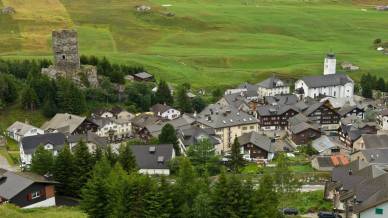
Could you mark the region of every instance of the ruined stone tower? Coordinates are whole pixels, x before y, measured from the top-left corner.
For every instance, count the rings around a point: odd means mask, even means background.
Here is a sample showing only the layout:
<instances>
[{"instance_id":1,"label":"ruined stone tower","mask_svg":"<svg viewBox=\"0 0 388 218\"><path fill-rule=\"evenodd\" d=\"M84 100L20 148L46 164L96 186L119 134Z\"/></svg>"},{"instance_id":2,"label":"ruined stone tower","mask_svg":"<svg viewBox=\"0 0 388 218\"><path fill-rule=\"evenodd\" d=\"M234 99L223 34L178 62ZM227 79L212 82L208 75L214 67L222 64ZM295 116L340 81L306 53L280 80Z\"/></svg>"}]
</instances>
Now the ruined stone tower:
<instances>
[{"instance_id":1,"label":"ruined stone tower","mask_svg":"<svg viewBox=\"0 0 388 218\"><path fill-rule=\"evenodd\" d=\"M57 70L66 72L67 76L69 77L73 76L75 72L77 72L80 68L80 60L78 50L78 45L77 32L74 30L58 30L52 32L52 47L54 55L54 65Z\"/></svg>"},{"instance_id":2,"label":"ruined stone tower","mask_svg":"<svg viewBox=\"0 0 388 218\"><path fill-rule=\"evenodd\" d=\"M86 65L81 65L80 60L78 48L78 38L76 30L68 30L65 29L61 30L57 30L52 32L52 46L54 58L54 64L46 68L42 68L41 73L51 78L56 79L60 77L65 78L71 79L75 82L81 86L85 86L98 87L98 82L97 71L96 66Z\"/></svg>"}]
</instances>

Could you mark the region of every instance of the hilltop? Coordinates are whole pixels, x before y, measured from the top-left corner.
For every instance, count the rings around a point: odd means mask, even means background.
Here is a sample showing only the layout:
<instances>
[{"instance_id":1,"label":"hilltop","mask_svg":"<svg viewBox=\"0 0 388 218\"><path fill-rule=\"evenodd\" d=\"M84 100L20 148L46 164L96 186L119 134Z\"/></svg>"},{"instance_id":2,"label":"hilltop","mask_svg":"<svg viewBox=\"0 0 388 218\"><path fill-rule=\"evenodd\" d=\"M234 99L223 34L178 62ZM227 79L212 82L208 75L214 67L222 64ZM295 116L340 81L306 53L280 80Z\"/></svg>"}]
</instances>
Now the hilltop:
<instances>
[{"instance_id":1,"label":"hilltop","mask_svg":"<svg viewBox=\"0 0 388 218\"><path fill-rule=\"evenodd\" d=\"M374 39L388 36L388 12L379 12L374 10L373 1L369 1L353 3L349 1L291 0L287 1L241 0L195 0L191 1L175 0L167 1L163 0L133 1L111 0L108 6L104 0L31 0L27 1L7 0L0 0L0 6L12 6L17 12L13 15L0 15L0 56L8 58L24 58L51 57L50 40L51 30L61 28L76 28L79 34L81 54L106 56L114 62L144 66L158 77L176 83L188 81L195 87L229 86L245 81L257 82L277 71L281 76L295 78L303 75L321 74L323 57L327 51L337 52L338 62L349 61L361 67L360 71L350 75L357 80L362 73L369 72L378 75L386 75L388 67L388 57L376 52L372 45ZM150 12L138 13L134 7L139 5L151 6Z\"/></svg>"}]
</instances>

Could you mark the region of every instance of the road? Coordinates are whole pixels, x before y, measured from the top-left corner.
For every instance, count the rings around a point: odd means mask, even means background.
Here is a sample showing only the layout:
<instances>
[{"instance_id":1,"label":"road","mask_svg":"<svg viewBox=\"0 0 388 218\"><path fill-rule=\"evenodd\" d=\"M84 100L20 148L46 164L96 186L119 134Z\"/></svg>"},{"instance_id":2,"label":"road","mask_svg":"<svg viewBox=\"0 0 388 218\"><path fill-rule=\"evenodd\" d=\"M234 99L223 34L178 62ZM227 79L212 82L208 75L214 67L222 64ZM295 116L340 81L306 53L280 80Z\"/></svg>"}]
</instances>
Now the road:
<instances>
[{"instance_id":1,"label":"road","mask_svg":"<svg viewBox=\"0 0 388 218\"><path fill-rule=\"evenodd\" d=\"M1 168L11 171L18 171L18 167L16 166L11 166L8 162L6 158L0 155L0 168Z\"/></svg>"}]
</instances>

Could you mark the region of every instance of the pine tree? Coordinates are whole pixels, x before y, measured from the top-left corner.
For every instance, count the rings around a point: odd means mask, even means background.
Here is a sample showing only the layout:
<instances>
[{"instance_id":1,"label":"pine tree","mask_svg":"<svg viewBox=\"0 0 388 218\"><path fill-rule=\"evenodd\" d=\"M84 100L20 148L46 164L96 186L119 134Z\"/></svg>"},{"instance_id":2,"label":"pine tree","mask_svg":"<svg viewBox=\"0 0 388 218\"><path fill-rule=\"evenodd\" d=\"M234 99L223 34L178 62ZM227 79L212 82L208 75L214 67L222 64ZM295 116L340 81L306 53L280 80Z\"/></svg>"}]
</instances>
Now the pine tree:
<instances>
[{"instance_id":1,"label":"pine tree","mask_svg":"<svg viewBox=\"0 0 388 218\"><path fill-rule=\"evenodd\" d=\"M173 212L173 189L171 185L169 184L164 176L162 176L160 180L159 190L161 195L161 213L160 211L161 217L170 217Z\"/></svg>"},{"instance_id":2,"label":"pine tree","mask_svg":"<svg viewBox=\"0 0 388 218\"><path fill-rule=\"evenodd\" d=\"M52 171L53 163L53 155L51 151L45 149L43 145L39 145L36 150L32 156L30 169L31 171L40 175L44 175Z\"/></svg>"},{"instance_id":3,"label":"pine tree","mask_svg":"<svg viewBox=\"0 0 388 218\"><path fill-rule=\"evenodd\" d=\"M173 105L173 98L171 94L171 90L169 88L168 84L163 80L161 80L158 85L157 92L155 93L155 97L156 103L171 105Z\"/></svg>"},{"instance_id":4,"label":"pine tree","mask_svg":"<svg viewBox=\"0 0 388 218\"><path fill-rule=\"evenodd\" d=\"M38 98L36 93L34 89L33 89L29 86L28 86L24 88L21 93L21 103L24 109L27 110L33 111L36 109L37 109L38 102Z\"/></svg>"},{"instance_id":5,"label":"pine tree","mask_svg":"<svg viewBox=\"0 0 388 218\"><path fill-rule=\"evenodd\" d=\"M120 163L122 167L126 172L130 174L132 172L136 171L137 167L136 162L136 160L132 152L131 148L129 144L121 144L118 158L118 162Z\"/></svg>"},{"instance_id":6,"label":"pine tree","mask_svg":"<svg viewBox=\"0 0 388 218\"><path fill-rule=\"evenodd\" d=\"M187 95L187 91L188 91L184 85L180 85L182 86L179 86L177 91L176 102L177 108L181 110L183 112L187 113L191 113L193 112L193 108L191 100Z\"/></svg>"},{"instance_id":7,"label":"pine tree","mask_svg":"<svg viewBox=\"0 0 388 218\"><path fill-rule=\"evenodd\" d=\"M202 98L198 96L194 98L193 97L192 103L194 111L198 112L198 113L202 111L207 105L203 98Z\"/></svg>"},{"instance_id":8,"label":"pine tree","mask_svg":"<svg viewBox=\"0 0 388 218\"><path fill-rule=\"evenodd\" d=\"M226 210L229 201L227 196L228 194L228 179L224 171L222 171L217 182L216 183L212 191L211 198L211 206L213 209L213 213L212 211L213 217L219 218L226 217L227 217Z\"/></svg>"},{"instance_id":9,"label":"pine tree","mask_svg":"<svg viewBox=\"0 0 388 218\"><path fill-rule=\"evenodd\" d=\"M69 196L76 196L73 189L72 184L72 180L73 182L76 178L77 179L74 174L75 165L73 156L68 145L65 145L65 146L59 153L54 162L53 172L54 180L60 183L56 186L56 190L61 194Z\"/></svg>"},{"instance_id":10,"label":"pine tree","mask_svg":"<svg viewBox=\"0 0 388 218\"><path fill-rule=\"evenodd\" d=\"M219 172L220 165L220 161L219 156L216 155L214 146L210 141L206 139L207 140L203 140L196 144L190 146L188 150L187 155L190 160L195 167L199 175L202 176L206 174L207 173L211 173L209 174L213 175Z\"/></svg>"},{"instance_id":11,"label":"pine tree","mask_svg":"<svg viewBox=\"0 0 388 218\"><path fill-rule=\"evenodd\" d=\"M234 173L238 173L241 166L242 167L244 163L244 161L240 150L241 148L241 147L238 141L237 137L235 137L234 141L231 148L231 152L230 165L231 169Z\"/></svg>"},{"instance_id":12,"label":"pine tree","mask_svg":"<svg viewBox=\"0 0 388 218\"><path fill-rule=\"evenodd\" d=\"M109 199L109 195L110 191L108 183L108 177L110 174L111 169L109 161L105 158L98 162L92 172L92 176L91 177L82 189L81 194L82 201L81 202L81 208L91 217L100 218L104 218L109 216L112 212L112 208L109 207L110 203Z\"/></svg>"},{"instance_id":13,"label":"pine tree","mask_svg":"<svg viewBox=\"0 0 388 218\"><path fill-rule=\"evenodd\" d=\"M75 168L74 170L75 178L72 183L73 183L75 191L75 193L79 193L78 191L85 185L87 181L90 177L90 173L93 167L93 162L91 154L90 154L87 146L84 141L80 141L75 147L74 152L74 156Z\"/></svg>"},{"instance_id":14,"label":"pine tree","mask_svg":"<svg viewBox=\"0 0 388 218\"><path fill-rule=\"evenodd\" d=\"M198 194L194 201L193 208L193 217L196 218L211 217L212 213L211 201L210 197L208 193L203 192L199 194Z\"/></svg>"},{"instance_id":15,"label":"pine tree","mask_svg":"<svg viewBox=\"0 0 388 218\"><path fill-rule=\"evenodd\" d=\"M278 194L275 187L274 182L272 178L269 174L264 174L260 181L259 187L255 194L253 202L254 204L252 214L253 217L268 218L278 218L282 217L278 210L279 202L278 198Z\"/></svg>"},{"instance_id":16,"label":"pine tree","mask_svg":"<svg viewBox=\"0 0 388 218\"><path fill-rule=\"evenodd\" d=\"M158 138L159 139L159 143L164 144L172 144L174 147L175 152L179 157L180 153L180 149L178 143L178 139L176 135L176 132L174 128L171 124L167 123L162 129L160 134Z\"/></svg>"},{"instance_id":17,"label":"pine tree","mask_svg":"<svg viewBox=\"0 0 388 218\"><path fill-rule=\"evenodd\" d=\"M58 111L58 108L53 98L49 97L47 97L44 102L42 108L42 112L45 117L51 117L55 115Z\"/></svg>"},{"instance_id":18,"label":"pine tree","mask_svg":"<svg viewBox=\"0 0 388 218\"><path fill-rule=\"evenodd\" d=\"M110 217L124 217L127 212L128 208L125 208L125 201L127 196L124 195L124 191L125 183L126 185L128 179L128 175L126 171L124 171L120 164L116 163L111 171L109 176L108 178L109 194L109 198L110 202L108 207L112 209L112 213Z\"/></svg>"},{"instance_id":19,"label":"pine tree","mask_svg":"<svg viewBox=\"0 0 388 218\"><path fill-rule=\"evenodd\" d=\"M116 163L118 158L117 154L113 151L111 145L108 145L104 153L105 153L105 157L108 159L111 164L111 166L115 166Z\"/></svg>"},{"instance_id":20,"label":"pine tree","mask_svg":"<svg viewBox=\"0 0 388 218\"><path fill-rule=\"evenodd\" d=\"M383 92L385 91L385 82L383 78L379 78L377 81L377 90L379 90Z\"/></svg>"}]
</instances>

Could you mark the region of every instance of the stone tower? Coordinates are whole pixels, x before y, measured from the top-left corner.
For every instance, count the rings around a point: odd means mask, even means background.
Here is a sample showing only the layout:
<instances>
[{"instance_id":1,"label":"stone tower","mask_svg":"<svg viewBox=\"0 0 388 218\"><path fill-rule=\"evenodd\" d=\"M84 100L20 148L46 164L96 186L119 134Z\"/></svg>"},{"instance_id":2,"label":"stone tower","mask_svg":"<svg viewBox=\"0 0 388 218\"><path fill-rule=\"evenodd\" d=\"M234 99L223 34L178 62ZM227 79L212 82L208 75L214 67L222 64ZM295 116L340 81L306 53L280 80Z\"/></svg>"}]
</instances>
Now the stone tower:
<instances>
[{"instance_id":1,"label":"stone tower","mask_svg":"<svg viewBox=\"0 0 388 218\"><path fill-rule=\"evenodd\" d=\"M67 77L73 77L74 73L80 70L80 59L78 51L78 45L77 32L74 30L58 30L52 32L52 45L54 56L54 64L55 68L59 71L64 71Z\"/></svg>"},{"instance_id":2,"label":"stone tower","mask_svg":"<svg viewBox=\"0 0 388 218\"><path fill-rule=\"evenodd\" d=\"M335 74L336 72L336 57L334 53L330 53L326 55L324 62L324 75Z\"/></svg>"}]
</instances>

